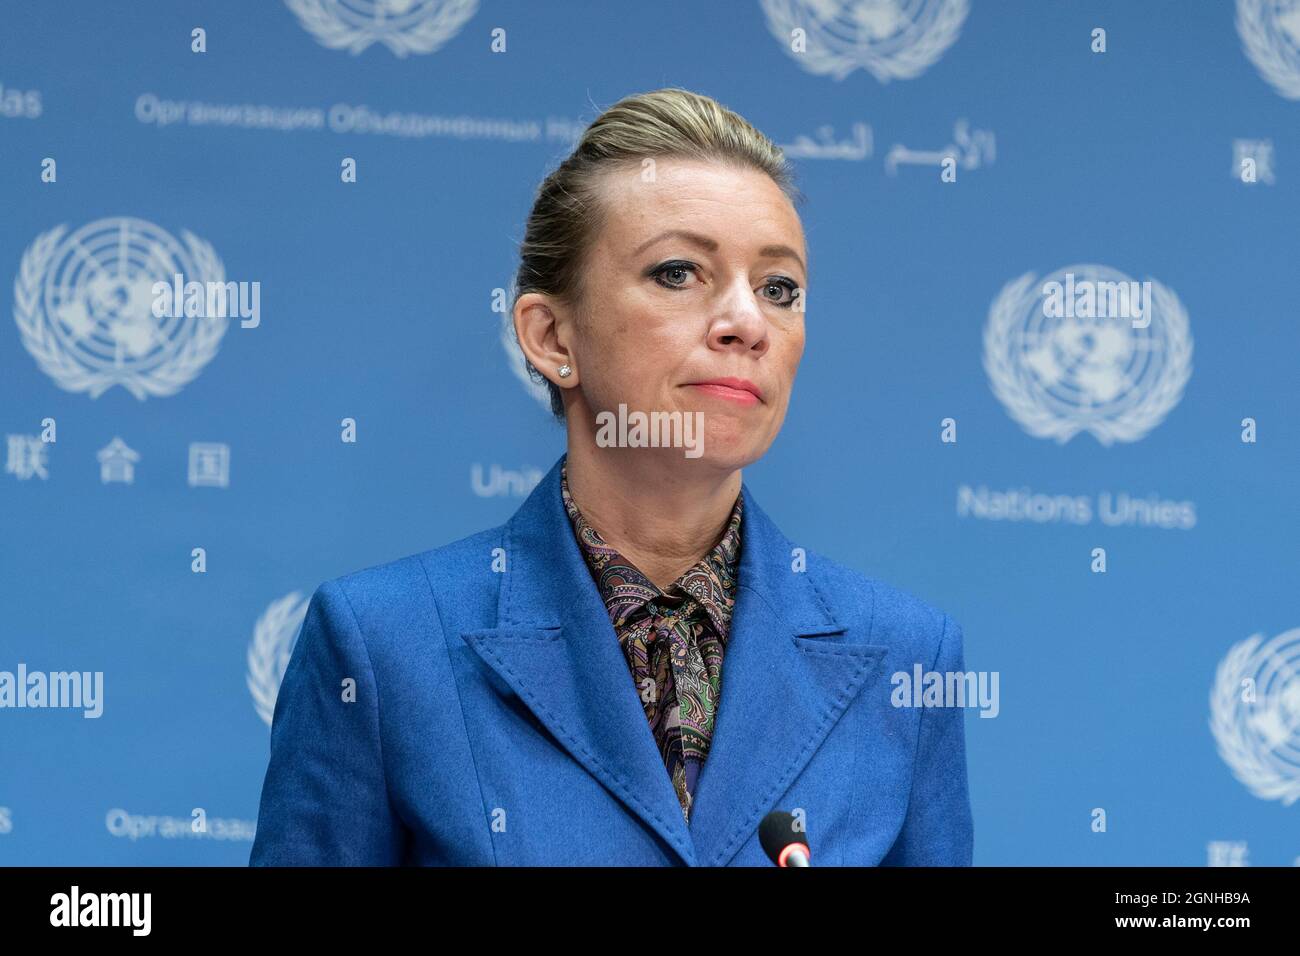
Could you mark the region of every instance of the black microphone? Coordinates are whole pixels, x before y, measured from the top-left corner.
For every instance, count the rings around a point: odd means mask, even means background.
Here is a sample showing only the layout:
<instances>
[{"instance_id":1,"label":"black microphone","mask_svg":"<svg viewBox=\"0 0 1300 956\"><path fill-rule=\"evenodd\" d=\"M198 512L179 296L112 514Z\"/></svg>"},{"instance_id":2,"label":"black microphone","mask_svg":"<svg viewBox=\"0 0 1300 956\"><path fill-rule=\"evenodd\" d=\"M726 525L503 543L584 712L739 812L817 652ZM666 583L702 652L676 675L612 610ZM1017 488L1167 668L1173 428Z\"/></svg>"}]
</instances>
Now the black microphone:
<instances>
[{"instance_id":1,"label":"black microphone","mask_svg":"<svg viewBox=\"0 0 1300 956\"><path fill-rule=\"evenodd\" d=\"M778 867L810 867L810 850L804 838L803 830L795 830L795 817L789 812L776 810L766 815L760 824L759 833L760 843L768 856Z\"/></svg>"}]
</instances>

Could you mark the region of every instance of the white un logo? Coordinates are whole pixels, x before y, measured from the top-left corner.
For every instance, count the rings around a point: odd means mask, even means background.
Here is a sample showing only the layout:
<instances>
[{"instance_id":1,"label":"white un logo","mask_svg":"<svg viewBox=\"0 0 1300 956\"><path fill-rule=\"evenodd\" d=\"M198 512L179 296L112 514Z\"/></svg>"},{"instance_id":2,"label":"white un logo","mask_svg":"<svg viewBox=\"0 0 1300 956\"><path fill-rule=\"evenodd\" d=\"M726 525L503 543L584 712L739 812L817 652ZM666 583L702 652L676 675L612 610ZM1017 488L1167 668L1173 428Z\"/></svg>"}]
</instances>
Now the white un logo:
<instances>
[{"instance_id":1,"label":"white un logo","mask_svg":"<svg viewBox=\"0 0 1300 956\"><path fill-rule=\"evenodd\" d=\"M275 706L280 686L300 634L311 599L295 591L274 601L258 619L246 655L246 683L258 715L268 726L272 725Z\"/></svg>"},{"instance_id":2,"label":"white un logo","mask_svg":"<svg viewBox=\"0 0 1300 956\"><path fill-rule=\"evenodd\" d=\"M1210 725L1219 753L1237 778L1258 798L1280 800L1288 807L1300 798L1300 627L1267 640L1257 634L1233 646L1219 666L1210 696Z\"/></svg>"},{"instance_id":3,"label":"white un logo","mask_svg":"<svg viewBox=\"0 0 1300 956\"><path fill-rule=\"evenodd\" d=\"M24 252L15 284L14 315L23 343L42 370L61 388L96 398L118 384L140 399L176 394L215 356L229 319L194 316L154 317L154 283L170 283L177 273L202 282L224 282L224 266L210 245L185 230L182 242L149 221L122 217L94 221L67 235L64 224L38 236Z\"/></svg>"},{"instance_id":4,"label":"white un logo","mask_svg":"<svg viewBox=\"0 0 1300 956\"><path fill-rule=\"evenodd\" d=\"M1300 99L1300 0L1237 0L1236 25L1244 51L1262 76L1282 96L1289 99Z\"/></svg>"},{"instance_id":5,"label":"white un logo","mask_svg":"<svg viewBox=\"0 0 1300 956\"><path fill-rule=\"evenodd\" d=\"M984 366L993 391L1009 413L1030 435L1065 443L1081 431L1088 431L1102 444L1137 441L1159 424L1180 399L1191 372L1192 341L1187 313L1174 293L1154 280L1136 282L1116 270L1099 264L1069 266L1040 279L1030 272L1007 284L992 303L984 333Z\"/></svg>"},{"instance_id":6,"label":"white un logo","mask_svg":"<svg viewBox=\"0 0 1300 956\"><path fill-rule=\"evenodd\" d=\"M426 54L435 51L458 32L477 10L478 0L284 0L305 28L324 46L333 49L346 49L355 56L376 42L386 45L396 56L404 57L409 53Z\"/></svg>"},{"instance_id":7,"label":"white un logo","mask_svg":"<svg viewBox=\"0 0 1300 956\"><path fill-rule=\"evenodd\" d=\"M760 0L770 32L799 65L815 75L829 75L840 81L857 68L865 69L881 82L917 77L938 60L957 39L969 11L969 0Z\"/></svg>"}]
</instances>

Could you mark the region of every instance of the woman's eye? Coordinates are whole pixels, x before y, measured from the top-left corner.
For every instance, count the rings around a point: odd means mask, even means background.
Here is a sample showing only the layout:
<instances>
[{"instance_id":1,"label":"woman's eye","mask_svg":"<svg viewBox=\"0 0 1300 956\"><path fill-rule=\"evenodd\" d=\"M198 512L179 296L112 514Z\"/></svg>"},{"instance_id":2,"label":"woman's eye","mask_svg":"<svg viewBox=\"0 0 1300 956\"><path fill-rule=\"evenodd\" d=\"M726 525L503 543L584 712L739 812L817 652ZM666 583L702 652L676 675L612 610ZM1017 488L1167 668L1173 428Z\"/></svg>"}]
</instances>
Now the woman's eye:
<instances>
[{"instance_id":1,"label":"woman's eye","mask_svg":"<svg viewBox=\"0 0 1300 956\"><path fill-rule=\"evenodd\" d=\"M799 287L793 280L783 277L771 277L763 288L765 297L776 304L789 309L794 303ZM789 299L782 299L782 292L789 292ZM774 289L776 293L775 298L766 295Z\"/></svg>"},{"instance_id":2,"label":"woman's eye","mask_svg":"<svg viewBox=\"0 0 1300 956\"><path fill-rule=\"evenodd\" d=\"M659 284L669 288L683 288L686 274L694 272L695 268L693 264L682 262L670 262L662 265L655 269L651 274ZM670 277L668 282L663 280L665 276ZM677 281L680 275L682 281Z\"/></svg>"},{"instance_id":3,"label":"woman's eye","mask_svg":"<svg viewBox=\"0 0 1300 956\"><path fill-rule=\"evenodd\" d=\"M791 308L799 293L799 285L789 277L777 276L769 278L761 288L761 295L769 301L784 308ZM663 263L651 271L650 275L663 287L675 289L685 289L687 276L696 272L696 267L693 263L682 261Z\"/></svg>"}]
</instances>

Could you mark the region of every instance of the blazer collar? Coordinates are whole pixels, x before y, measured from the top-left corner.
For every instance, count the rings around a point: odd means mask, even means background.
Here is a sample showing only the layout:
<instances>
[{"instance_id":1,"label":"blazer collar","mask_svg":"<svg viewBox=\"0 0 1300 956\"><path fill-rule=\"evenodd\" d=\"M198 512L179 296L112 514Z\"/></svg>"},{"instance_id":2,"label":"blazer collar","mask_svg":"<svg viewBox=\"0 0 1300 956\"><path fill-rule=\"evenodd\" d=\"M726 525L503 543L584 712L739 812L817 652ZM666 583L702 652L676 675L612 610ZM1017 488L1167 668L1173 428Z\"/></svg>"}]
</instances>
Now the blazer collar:
<instances>
[{"instance_id":1,"label":"blazer collar","mask_svg":"<svg viewBox=\"0 0 1300 956\"><path fill-rule=\"evenodd\" d=\"M689 828L685 822L606 610L573 533L560 493L560 457L503 529L506 568L499 593L497 627L463 632L466 644L512 688L576 761L658 834L685 864L719 866L729 862L801 771L884 655L886 648L832 636L853 630L834 618L809 570L793 570L797 550L764 512L742 480L743 518L736 598L723 665L718 715L709 751L695 791Z\"/></svg>"}]
</instances>

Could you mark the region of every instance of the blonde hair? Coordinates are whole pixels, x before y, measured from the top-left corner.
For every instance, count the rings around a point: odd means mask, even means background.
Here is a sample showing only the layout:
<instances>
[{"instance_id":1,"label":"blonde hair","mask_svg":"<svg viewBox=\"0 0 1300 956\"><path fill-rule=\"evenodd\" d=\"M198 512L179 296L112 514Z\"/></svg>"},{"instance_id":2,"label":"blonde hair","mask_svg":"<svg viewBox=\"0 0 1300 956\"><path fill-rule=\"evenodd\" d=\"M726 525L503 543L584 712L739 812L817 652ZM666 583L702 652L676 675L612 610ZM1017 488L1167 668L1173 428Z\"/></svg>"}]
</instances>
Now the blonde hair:
<instances>
[{"instance_id":1,"label":"blonde hair","mask_svg":"<svg viewBox=\"0 0 1300 956\"><path fill-rule=\"evenodd\" d=\"M606 211L600 202L600 181L607 171L639 167L647 157L669 157L717 162L767 173L796 206L805 199L795 185L793 171L779 147L739 115L709 97L674 86L626 97L603 112L586 130L572 153L541 183L525 228L511 309L521 296L532 291L545 293L572 307L583 301L582 266L592 238L600 232ZM527 371L534 382L547 384L553 416L564 422L562 390L525 358Z\"/></svg>"}]
</instances>

